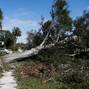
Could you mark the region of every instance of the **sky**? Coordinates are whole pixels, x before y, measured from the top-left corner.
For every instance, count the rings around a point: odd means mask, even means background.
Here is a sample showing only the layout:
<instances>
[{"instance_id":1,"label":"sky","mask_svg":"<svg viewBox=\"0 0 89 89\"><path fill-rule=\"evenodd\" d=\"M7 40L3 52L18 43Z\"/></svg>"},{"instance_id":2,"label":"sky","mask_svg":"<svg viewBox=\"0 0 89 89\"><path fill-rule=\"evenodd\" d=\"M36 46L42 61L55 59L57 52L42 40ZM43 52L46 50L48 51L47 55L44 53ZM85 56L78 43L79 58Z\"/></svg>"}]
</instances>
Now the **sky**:
<instances>
[{"instance_id":1,"label":"sky","mask_svg":"<svg viewBox=\"0 0 89 89\"><path fill-rule=\"evenodd\" d=\"M53 2L53 0L0 0L0 8L2 9L4 16L3 24L3 28L4 30L8 30L12 31L13 27L16 26L20 28L22 32L22 36L18 39L18 42L26 42L27 32L31 31L33 29L37 30L39 28L39 24L41 20L41 16L45 17L45 20L51 19L50 14L51 9ZM67 0L68 2L68 8L70 11L70 15L74 20L77 17L82 15L84 10L89 9L89 0Z\"/></svg>"}]
</instances>

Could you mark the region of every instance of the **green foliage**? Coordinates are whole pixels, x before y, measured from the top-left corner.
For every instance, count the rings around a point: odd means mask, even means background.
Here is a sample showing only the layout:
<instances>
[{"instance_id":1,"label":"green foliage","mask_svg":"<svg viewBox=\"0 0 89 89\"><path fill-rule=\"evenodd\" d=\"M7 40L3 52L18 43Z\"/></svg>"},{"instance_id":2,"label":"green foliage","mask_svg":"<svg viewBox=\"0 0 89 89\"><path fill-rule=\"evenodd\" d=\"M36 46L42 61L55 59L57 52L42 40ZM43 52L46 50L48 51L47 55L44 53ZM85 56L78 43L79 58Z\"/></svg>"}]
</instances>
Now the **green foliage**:
<instances>
[{"instance_id":1,"label":"green foliage","mask_svg":"<svg viewBox=\"0 0 89 89\"><path fill-rule=\"evenodd\" d=\"M21 48L22 50L26 50L26 44L24 43L17 43L16 45L16 49Z\"/></svg>"},{"instance_id":2,"label":"green foliage","mask_svg":"<svg viewBox=\"0 0 89 89\"><path fill-rule=\"evenodd\" d=\"M14 40L13 42L14 38L10 31L1 30L0 33L0 41L3 41L4 42L4 46L7 48L11 48L13 45Z\"/></svg>"},{"instance_id":3,"label":"green foliage","mask_svg":"<svg viewBox=\"0 0 89 89\"><path fill-rule=\"evenodd\" d=\"M4 40L5 44L5 47L8 48L12 48L13 47L14 39L14 38L10 31L6 31Z\"/></svg>"},{"instance_id":4,"label":"green foliage","mask_svg":"<svg viewBox=\"0 0 89 89\"><path fill-rule=\"evenodd\" d=\"M19 81L18 85L19 83L19 88L17 89L30 89L28 88L35 89L59 89L59 85L55 82L53 82L46 84L41 83L39 80L35 79L29 79L31 80L27 79L24 79L20 81Z\"/></svg>"},{"instance_id":5,"label":"green foliage","mask_svg":"<svg viewBox=\"0 0 89 89\"><path fill-rule=\"evenodd\" d=\"M56 81L60 83L58 84L61 84L61 88L58 89L89 89L88 87L89 85L89 76L87 76L80 72L73 72L71 73L70 71L70 73L63 75L62 75L58 77L56 77Z\"/></svg>"},{"instance_id":6,"label":"green foliage","mask_svg":"<svg viewBox=\"0 0 89 89\"><path fill-rule=\"evenodd\" d=\"M89 23L88 25L89 21L88 18L89 20L89 12L85 11L81 17L77 18L74 22L75 29L74 33L79 36L79 40L80 38L79 42L81 46L85 47L89 47Z\"/></svg>"},{"instance_id":7,"label":"green foliage","mask_svg":"<svg viewBox=\"0 0 89 89\"><path fill-rule=\"evenodd\" d=\"M21 35L21 31L19 27L14 27L12 31L12 34L14 38L14 42L13 49L14 51L17 50L16 44L17 38L18 37L22 36Z\"/></svg>"},{"instance_id":8,"label":"green foliage","mask_svg":"<svg viewBox=\"0 0 89 89\"><path fill-rule=\"evenodd\" d=\"M21 32L19 27L14 27L12 31L12 34L16 37L21 36Z\"/></svg>"},{"instance_id":9,"label":"green foliage","mask_svg":"<svg viewBox=\"0 0 89 89\"><path fill-rule=\"evenodd\" d=\"M40 45L43 40L43 35L39 32L34 32L36 33L32 32L28 32L27 43L27 48L29 49L33 47L35 47L39 45Z\"/></svg>"},{"instance_id":10,"label":"green foliage","mask_svg":"<svg viewBox=\"0 0 89 89\"><path fill-rule=\"evenodd\" d=\"M3 18L3 13L1 9L0 10L0 22Z\"/></svg>"},{"instance_id":11,"label":"green foliage","mask_svg":"<svg viewBox=\"0 0 89 89\"><path fill-rule=\"evenodd\" d=\"M3 14L2 10L0 8L0 28L2 31L2 26Z\"/></svg>"},{"instance_id":12,"label":"green foliage","mask_svg":"<svg viewBox=\"0 0 89 89\"><path fill-rule=\"evenodd\" d=\"M49 21L44 22L41 27L43 34L44 38L46 36L50 29L52 22L48 20Z\"/></svg>"},{"instance_id":13,"label":"green foliage","mask_svg":"<svg viewBox=\"0 0 89 89\"><path fill-rule=\"evenodd\" d=\"M56 46L49 49L45 49L39 52L38 56L34 57L37 58L38 61L51 64L52 63L55 67L59 67L57 66L61 63L65 63L69 60L71 59L67 56L63 54L65 54L66 53L68 49L66 48L67 49L62 48L61 49L59 45L56 45ZM34 60L35 60L35 59L34 58ZM67 60L67 61L66 62L66 60Z\"/></svg>"},{"instance_id":14,"label":"green foliage","mask_svg":"<svg viewBox=\"0 0 89 89\"><path fill-rule=\"evenodd\" d=\"M45 22L42 22L41 27L41 29L43 37L44 38L48 35L47 41L44 43L47 44L51 43L55 41L55 36L56 28L55 30L52 23L53 22L49 20Z\"/></svg>"},{"instance_id":15,"label":"green foliage","mask_svg":"<svg viewBox=\"0 0 89 89\"><path fill-rule=\"evenodd\" d=\"M72 20L70 16L69 15L68 6L67 5L67 1L65 0L54 0L54 1L51 14L52 16L53 21L56 22L56 26L58 30L62 29L63 30L71 30L72 24Z\"/></svg>"},{"instance_id":16,"label":"green foliage","mask_svg":"<svg viewBox=\"0 0 89 89\"><path fill-rule=\"evenodd\" d=\"M43 40L43 37L41 33L37 33L34 37L33 41L34 47L40 45Z\"/></svg>"}]
</instances>

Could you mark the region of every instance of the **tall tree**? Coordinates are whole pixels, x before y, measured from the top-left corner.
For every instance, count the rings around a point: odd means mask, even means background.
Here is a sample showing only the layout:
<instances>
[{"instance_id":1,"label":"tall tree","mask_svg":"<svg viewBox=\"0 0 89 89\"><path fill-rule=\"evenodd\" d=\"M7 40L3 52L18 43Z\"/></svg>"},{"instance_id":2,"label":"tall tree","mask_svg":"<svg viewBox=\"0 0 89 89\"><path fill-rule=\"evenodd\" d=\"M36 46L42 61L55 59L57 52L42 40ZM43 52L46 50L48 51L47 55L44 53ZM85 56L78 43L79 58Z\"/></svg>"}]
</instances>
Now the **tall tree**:
<instances>
[{"instance_id":1,"label":"tall tree","mask_svg":"<svg viewBox=\"0 0 89 89\"><path fill-rule=\"evenodd\" d=\"M3 14L2 10L0 8L0 30L2 30L2 26Z\"/></svg>"},{"instance_id":2,"label":"tall tree","mask_svg":"<svg viewBox=\"0 0 89 89\"><path fill-rule=\"evenodd\" d=\"M72 28L72 19L69 14L68 7L66 0L54 0L54 2L52 8L51 14L54 25L56 29L57 39L58 40L59 39L59 35L62 33L63 33L67 30L71 30Z\"/></svg>"},{"instance_id":3,"label":"tall tree","mask_svg":"<svg viewBox=\"0 0 89 89\"><path fill-rule=\"evenodd\" d=\"M14 36L14 47L15 49L17 38L18 37L22 36L21 35L21 31L19 27L14 27L12 31L12 35Z\"/></svg>"},{"instance_id":4,"label":"tall tree","mask_svg":"<svg viewBox=\"0 0 89 89\"><path fill-rule=\"evenodd\" d=\"M21 35L21 31L19 27L14 27L12 31L12 34L16 37L22 36Z\"/></svg>"},{"instance_id":5,"label":"tall tree","mask_svg":"<svg viewBox=\"0 0 89 89\"><path fill-rule=\"evenodd\" d=\"M83 15L78 18L74 21L75 31L74 30L75 34L79 37L79 42L81 46L85 47L89 47L89 11L84 11Z\"/></svg>"},{"instance_id":6,"label":"tall tree","mask_svg":"<svg viewBox=\"0 0 89 89\"><path fill-rule=\"evenodd\" d=\"M50 43L48 42L51 41L53 42L54 40L54 36L53 38L54 32L54 30L52 26L52 21L48 20L49 21L43 22L43 24L41 26L42 34L43 32L43 37L45 38L44 43L46 40L46 43Z\"/></svg>"},{"instance_id":7,"label":"tall tree","mask_svg":"<svg viewBox=\"0 0 89 89\"><path fill-rule=\"evenodd\" d=\"M7 48L12 48L14 43L14 37L11 32L7 30L6 32L5 30L5 36L4 41L6 49Z\"/></svg>"},{"instance_id":8,"label":"tall tree","mask_svg":"<svg viewBox=\"0 0 89 89\"><path fill-rule=\"evenodd\" d=\"M27 48L29 49L33 47L35 47L41 44L41 43L43 39L43 35L39 32L28 32L27 41Z\"/></svg>"},{"instance_id":9,"label":"tall tree","mask_svg":"<svg viewBox=\"0 0 89 89\"><path fill-rule=\"evenodd\" d=\"M1 47L12 48L14 40L14 38L10 31L6 30L8 31L3 30L1 31L0 32L0 41L5 43L2 45L0 45Z\"/></svg>"}]
</instances>

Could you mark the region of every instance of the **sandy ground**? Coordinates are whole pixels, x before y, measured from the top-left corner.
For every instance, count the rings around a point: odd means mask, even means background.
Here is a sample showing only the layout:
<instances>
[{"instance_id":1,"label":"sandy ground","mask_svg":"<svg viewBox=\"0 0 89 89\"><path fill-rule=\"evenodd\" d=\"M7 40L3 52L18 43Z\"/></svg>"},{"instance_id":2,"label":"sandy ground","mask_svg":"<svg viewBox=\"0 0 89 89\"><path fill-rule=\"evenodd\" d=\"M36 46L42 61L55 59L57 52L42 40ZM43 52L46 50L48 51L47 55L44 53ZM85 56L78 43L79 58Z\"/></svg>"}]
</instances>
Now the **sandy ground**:
<instances>
[{"instance_id":1,"label":"sandy ground","mask_svg":"<svg viewBox=\"0 0 89 89\"><path fill-rule=\"evenodd\" d=\"M13 75L13 71L11 70L9 71L5 71L3 74L2 78L0 80L0 89L18 89L16 88L17 86L16 81Z\"/></svg>"}]
</instances>

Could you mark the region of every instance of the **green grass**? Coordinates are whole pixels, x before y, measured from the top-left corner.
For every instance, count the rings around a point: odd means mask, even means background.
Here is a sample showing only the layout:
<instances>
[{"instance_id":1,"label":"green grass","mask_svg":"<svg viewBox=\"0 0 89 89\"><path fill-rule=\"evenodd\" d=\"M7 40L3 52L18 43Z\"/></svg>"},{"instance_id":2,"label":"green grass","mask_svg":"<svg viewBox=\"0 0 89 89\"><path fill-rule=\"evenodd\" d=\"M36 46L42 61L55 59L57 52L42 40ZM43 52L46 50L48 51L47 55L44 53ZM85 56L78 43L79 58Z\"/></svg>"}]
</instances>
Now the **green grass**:
<instances>
[{"instance_id":1,"label":"green grass","mask_svg":"<svg viewBox=\"0 0 89 89\"><path fill-rule=\"evenodd\" d=\"M53 81L49 83L43 83L39 80L35 79L23 79L18 81L18 87L19 85L18 89L59 89L59 84L58 86L57 82Z\"/></svg>"}]
</instances>

